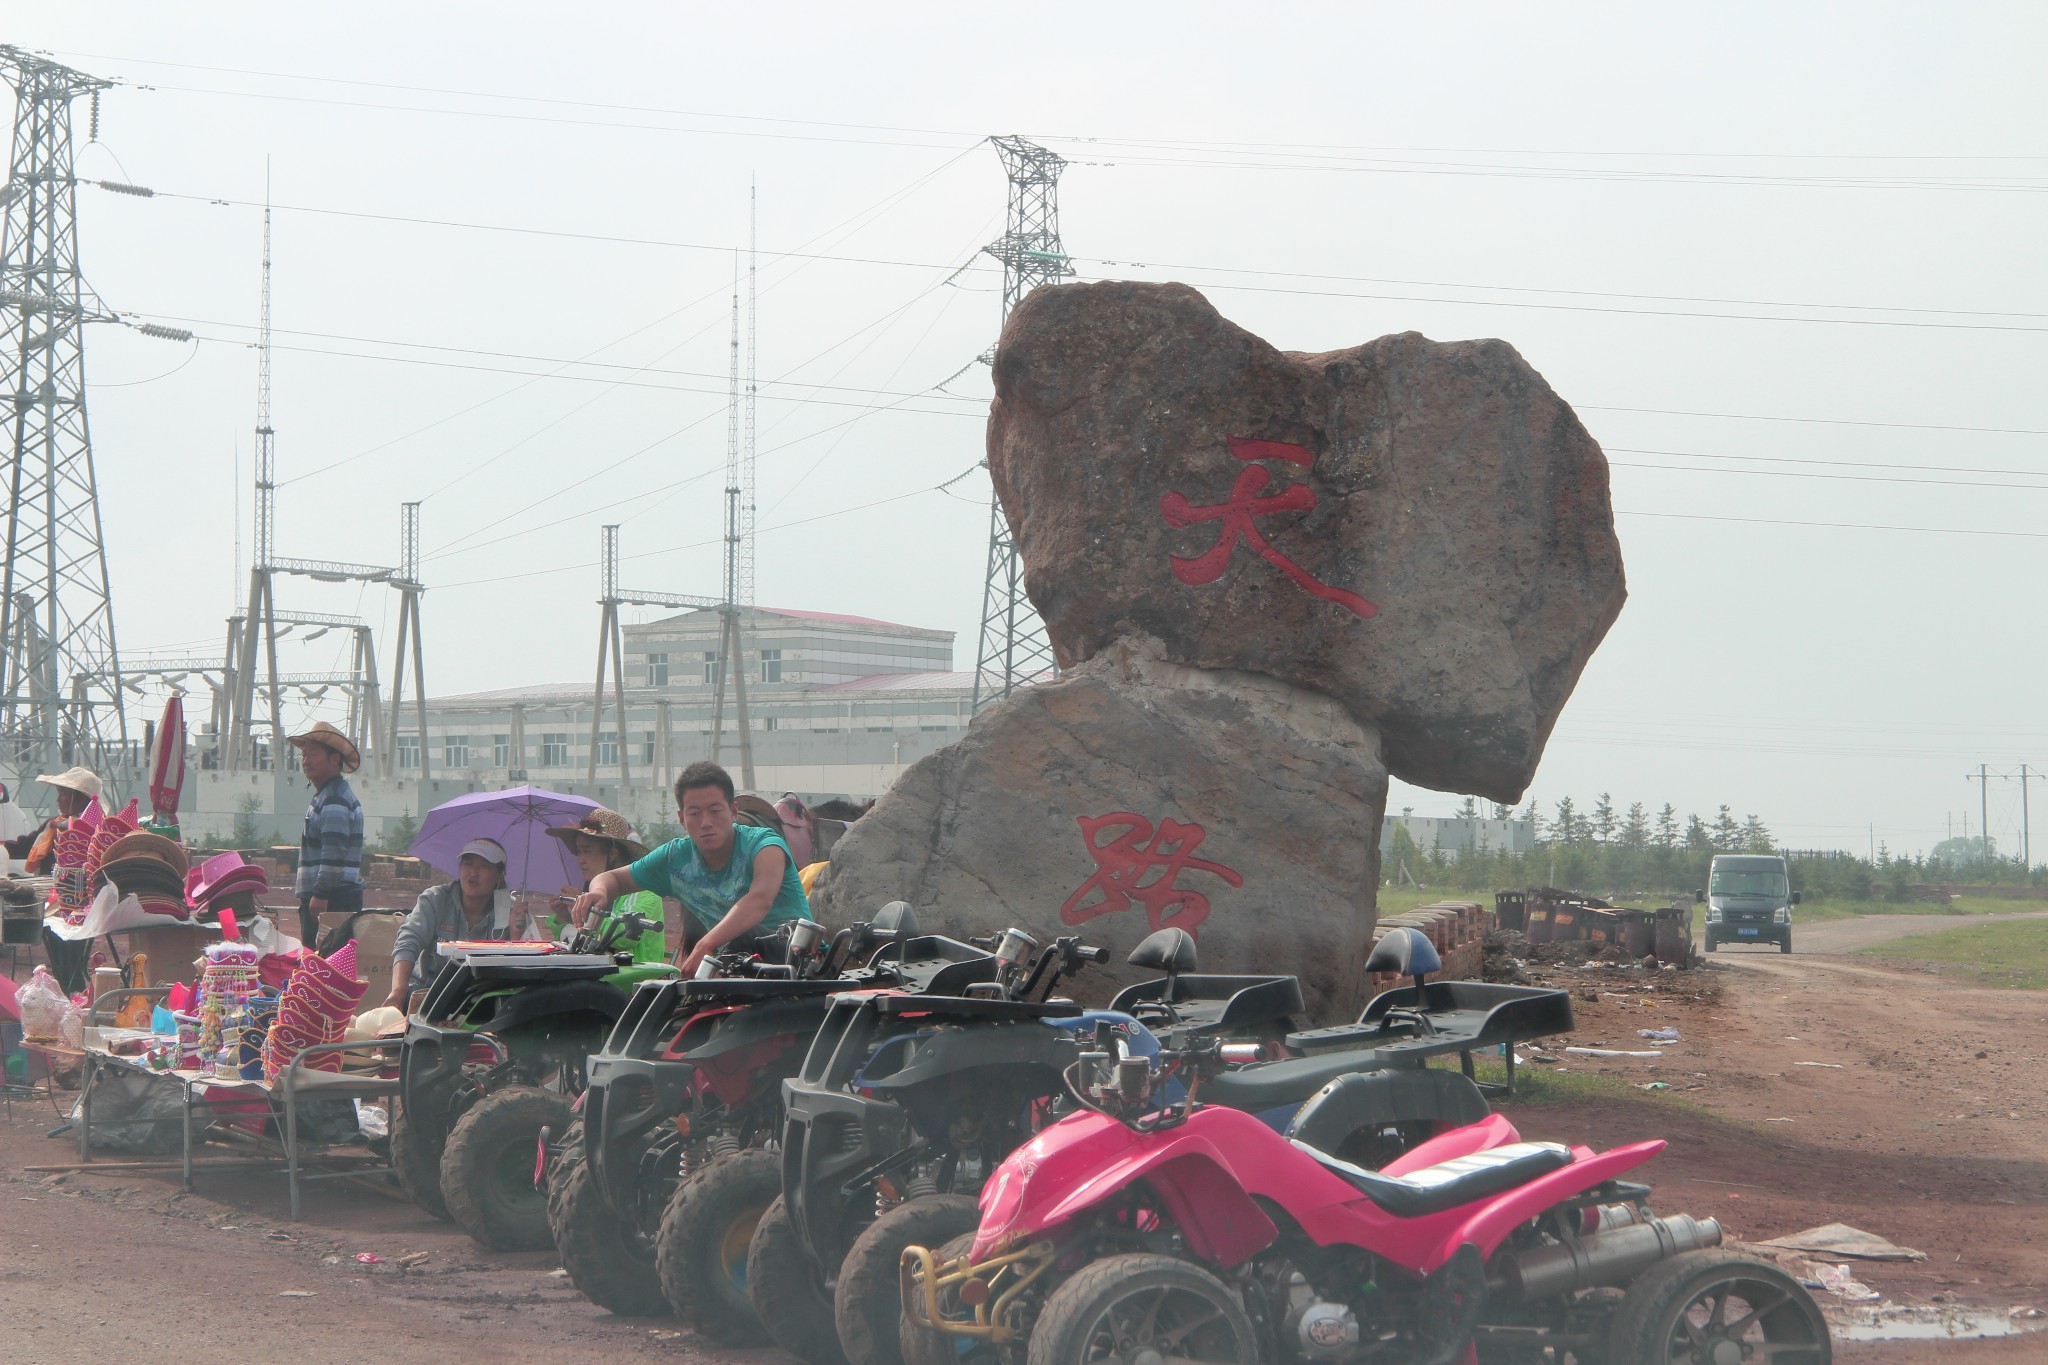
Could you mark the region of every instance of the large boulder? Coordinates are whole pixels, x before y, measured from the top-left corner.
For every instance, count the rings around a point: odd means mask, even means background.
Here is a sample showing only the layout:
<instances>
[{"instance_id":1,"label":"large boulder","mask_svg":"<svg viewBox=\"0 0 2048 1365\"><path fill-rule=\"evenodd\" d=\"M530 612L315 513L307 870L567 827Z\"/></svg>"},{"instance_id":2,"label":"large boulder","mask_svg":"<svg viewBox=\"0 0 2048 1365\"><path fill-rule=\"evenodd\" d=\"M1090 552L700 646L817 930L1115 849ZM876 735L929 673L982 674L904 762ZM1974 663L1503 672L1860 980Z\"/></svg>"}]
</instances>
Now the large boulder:
<instances>
[{"instance_id":1,"label":"large boulder","mask_svg":"<svg viewBox=\"0 0 2048 1365\"><path fill-rule=\"evenodd\" d=\"M1223 318L1197 291L1175 284L1094 283L1039 289L1014 309L998 348L988 442L990 469L1025 565L1026 582L1063 666L1074 667L1128 635L1155 636L1171 659L1205 668L1259 672L1337 699L1382 736L1387 768L1416 784L1514 802L1525 790L1559 710L1626 596L1603 455L1571 410L1509 344L1495 340L1437 343L1411 332L1324 354L1285 353Z\"/></svg>"},{"instance_id":2,"label":"large boulder","mask_svg":"<svg viewBox=\"0 0 2048 1365\"><path fill-rule=\"evenodd\" d=\"M1051 684L1026 689L978 715L964 739L915 763L835 847L820 902L822 917L837 924L865 918L887 900L908 899L929 928L957 937L1019 926L1042 941L1073 933L1113 951L1109 968L1090 968L1071 986L1076 998L1101 1002L1115 986L1146 976L1123 965L1124 955L1154 928L1177 924L1197 935L1203 968L1211 972L1299 974L1311 1008L1321 1020L1352 1016L1364 1001L1363 961L1370 944L1386 779L1373 733L1331 699L1258 674L1193 669L1164 661L1158 641L1125 640Z\"/></svg>"}]
</instances>

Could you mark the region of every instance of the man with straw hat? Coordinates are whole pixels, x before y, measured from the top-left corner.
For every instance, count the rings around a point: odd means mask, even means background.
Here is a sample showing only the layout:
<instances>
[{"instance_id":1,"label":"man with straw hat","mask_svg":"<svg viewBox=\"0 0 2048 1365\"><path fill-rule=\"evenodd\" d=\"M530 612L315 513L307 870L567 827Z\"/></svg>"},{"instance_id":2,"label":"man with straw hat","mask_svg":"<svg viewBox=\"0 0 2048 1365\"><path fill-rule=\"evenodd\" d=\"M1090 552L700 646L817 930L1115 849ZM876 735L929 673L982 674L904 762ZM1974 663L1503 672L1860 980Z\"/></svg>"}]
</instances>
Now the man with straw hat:
<instances>
[{"instance_id":1,"label":"man with straw hat","mask_svg":"<svg viewBox=\"0 0 2048 1365\"><path fill-rule=\"evenodd\" d=\"M571 903L603 872L628 866L648 854L648 847L637 839L626 817L602 807L587 812L575 825L550 828L547 833L567 844L577 863L583 884L580 888L563 887L562 899ZM658 893L644 891L629 891L616 898L600 917L595 930L601 937L614 917L637 912L657 925L654 931L618 941L617 949L631 953L637 962L659 962L666 958L666 946L663 903Z\"/></svg>"},{"instance_id":2,"label":"man with straw hat","mask_svg":"<svg viewBox=\"0 0 2048 1365\"><path fill-rule=\"evenodd\" d=\"M300 904L301 939L308 951L318 951L321 915L328 910L350 914L362 908L363 890L360 868L364 838L364 818L360 804L343 774L358 770L361 756L354 742L324 720L288 741L298 752L301 770L315 791L304 821L295 888Z\"/></svg>"},{"instance_id":3,"label":"man with straw hat","mask_svg":"<svg viewBox=\"0 0 2048 1365\"><path fill-rule=\"evenodd\" d=\"M23 870L32 876L50 873L55 865L57 836L101 794L101 780L87 768L75 766L61 773L40 775L36 780L56 791L57 811L34 831L7 844L8 855L22 860ZM45 927L42 932L46 958L61 987L68 992L82 991L89 982L88 967L91 943L63 940Z\"/></svg>"}]
</instances>

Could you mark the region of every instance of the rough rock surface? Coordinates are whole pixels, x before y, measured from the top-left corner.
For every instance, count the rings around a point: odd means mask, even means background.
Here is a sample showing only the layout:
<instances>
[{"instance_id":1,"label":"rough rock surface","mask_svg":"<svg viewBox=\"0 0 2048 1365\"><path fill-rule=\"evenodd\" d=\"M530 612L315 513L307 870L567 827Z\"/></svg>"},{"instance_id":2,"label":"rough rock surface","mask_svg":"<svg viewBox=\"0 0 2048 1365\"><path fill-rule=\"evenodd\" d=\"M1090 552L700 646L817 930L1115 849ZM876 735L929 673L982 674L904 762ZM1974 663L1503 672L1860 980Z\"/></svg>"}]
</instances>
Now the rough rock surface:
<instances>
[{"instance_id":1,"label":"rough rock surface","mask_svg":"<svg viewBox=\"0 0 2048 1365\"><path fill-rule=\"evenodd\" d=\"M1128 950L1155 927L1178 923L1196 934L1205 971L1298 974L1317 1019L1352 1017L1363 1002L1386 785L1375 736L1330 699L1257 674L1191 669L1163 661L1158 641L1123 641L1053 684L1027 689L978 716L964 739L914 764L836 846L820 903L821 918L839 925L863 918L891 899L909 899L929 929L959 936L1017 925L1044 941L1070 933L1112 950L1110 966L1087 968L1071 989L1077 999L1100 1002L1118 985L1146 976L1123 965Z\"/></svg>"},{"instance_id":2,"label":"rough rock surface","mask_svg":"<svg viewBox=\"0 0 2048 1365\"><path fill-rule=\"evenodd\" d=\"M1559 709L1626 596L1603 455L1570 409L1509 344L1492 340L1436 344L1412 332L1317 356L1283 352L1225 319L1197 292L1179 284L1093 283L1038 290L1014 309L998 349L988 443L991 471L1026 565L1027 585L1066 668L1131 635L1156 636L1172 659L1201 667L1259 672L1338 699L1382 734L1386 767L1412 783L1513 802L1528 784Z\"/></svg>"}]
</instances>

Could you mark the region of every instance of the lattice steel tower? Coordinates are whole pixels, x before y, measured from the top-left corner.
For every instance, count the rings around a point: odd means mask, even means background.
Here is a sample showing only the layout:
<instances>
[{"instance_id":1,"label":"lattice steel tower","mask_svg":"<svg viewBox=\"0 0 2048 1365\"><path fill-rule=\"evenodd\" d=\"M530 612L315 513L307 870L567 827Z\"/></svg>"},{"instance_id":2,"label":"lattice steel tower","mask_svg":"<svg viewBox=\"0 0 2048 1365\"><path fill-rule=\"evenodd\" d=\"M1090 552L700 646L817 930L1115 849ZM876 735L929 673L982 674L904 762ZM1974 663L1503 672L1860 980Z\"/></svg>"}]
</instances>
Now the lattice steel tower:
<instances>
[{"instance_id":1,"label":"lattice steel tower","mask_svg":"<svg viewBox=\"0 0 2048 1365\"><path fill-rule=\"evenodd\" d=\"M1025 592L1021 559L999 499L992 497L985 591L978 642L973 705L975 709L1055 670L1055 660L1045 626ZM1025 295L1041 285L1055 283L1075 275L1060 241L1056 185L1066 162L1052 151L1016 136L991 138L1003 162L1009 181L1007 233L984 250L1003 264L1002 322Z\"/></svg>"},{"instance_id":2,"label":"lattice steel tower","mask_svg":"<svg viewBox=\"0 0 2048 1365\"><path fill-rule=\"evenodd\" d=\"M81 762L119 784L128 766L125 714L85 398L83 324L112 319L83 284L78 258L71 106L77 96L90 96L97 122L98 92L112 84L11 46L0 46L0 68L17 95L9 179L3 190L5 226L0 226L0 318L8 333L0 361L8 462L4 570L0 570L0 731L5 757L24 776Z\"/></svg>"}]
</instances>

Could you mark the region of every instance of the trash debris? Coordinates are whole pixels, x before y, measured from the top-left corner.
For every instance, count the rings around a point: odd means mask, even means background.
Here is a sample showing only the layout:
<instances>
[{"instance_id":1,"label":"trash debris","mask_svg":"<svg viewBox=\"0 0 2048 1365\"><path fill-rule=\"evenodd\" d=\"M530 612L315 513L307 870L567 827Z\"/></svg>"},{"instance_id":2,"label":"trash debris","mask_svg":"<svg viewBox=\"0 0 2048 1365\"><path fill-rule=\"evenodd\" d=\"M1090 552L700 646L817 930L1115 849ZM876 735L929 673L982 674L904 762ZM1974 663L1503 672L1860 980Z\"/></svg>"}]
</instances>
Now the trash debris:
<instances>
[{"instance_id":1,"label":"trash debris","mask_svg":"<svg viewBox=\"0 0 2048 1365\"><path fill-rule=\"evenodd\" d=\"M430 1253L425 1251L418 1251L403 1254L396 1259L396 1264L406 1267L414 1267L430 1259Z\"/></svg>"},{"instance_id":2,"label":"trash debris","mask_svg":"<svg viewBox=\"0 0 2048 1365\"><path fill-rule=\"evenodd\" d=\"M1845 1307L1830 1314L1830 1328L1836 1341L1959 1340L2013 1336L2040 1330L2007 1317L1997 1317L1995 1310L1965 1310L1952 1305L1913 1307L1883 1303L1874 1305Z\"/></svg>"},{"instance_id":3,"label":"trash debris","mask_svg":"<svg viewBox=\"0 0 2048 1365\"><path fill-rule=\"evenodd\" d=\"M274 1231L266 1234L267 1240L282 1242L289 1242L295 1240L291 1234L280 1231Z\"/></svg>"},{"instance_id":4,"label":"trash debris","mask_svg":"<svg viewBox=\"0 0 2048 1365\"><path fill-rule=\"evenodd\" d=\"M548 1272L549 1277L560 1278L564 1278L569 1274L565 1268L557 1268Z\"/></svg>"},{"instance_id":5,"label":"trash debris","mask_svg":"<svg viewBox=\"0 0 2048 1365\"><path fill-rule=\"evenodd\" d=\"M1770 1117L1765 1119L1766 1122L1775 1123L1790 1123L1795 1122L1795 1119L1788 1117Z\"/></svg>"},{"instance_id":6,"label":"trash debris","mask_svg":"<svg viewBox=\"0 0 2048 1365\"><path fill-rule=\"evenodd\" d=\"M1637 1033L1639 1037L1658 1041L1675 1042L1680 1041L1681 1036L1678 1027L1661 1027L1653 1029L1638 1029Z\"/></svg>"},{"instance_id":7,"label":"trash debris","mask_svg":"<svg viewBox=\"0 0 2048 1365\"><path fill-rule=\"evenodd\" d=\"M1845 1069L1844 1064L1838 1064L1809 1061L1801 1061L1794 1064L1801 1067L1807 1067L1837 1069Z\"/></svg>"},{"instance_id":8,"label":"trash debris","mask_svg":"<svg viewBox=\"0 0 2048 1365\"><path fill-rule=\"evenodd\" d=\"M1671 1088L1667 1083L1661 1082L1653 1082L1642 1084L1637 1087L1648 1091L1665 1091Z\"/></svg>"},{"instance_id":9,"label":"trash debris","mask_svg":"<svg viewBox=\"0 0 2048 1365\"><path fill-rule=\"evenodd\" d=\"M1818 1254L1830 1257L1886 1261L1926 1260L1926 1253L1896 1245L1878 1236L1837 1222L1777 1238L1762 1240L1759 1245Z\"/></svg>"},{"instance_id":10,"label":"trash debris","mask_svg":"<svg viewBox=\"0 0 2048 1365\"><path fill-rule=\"evenodd\" d=\"M301 1290L286 1290L279 1293L277 1297L293 1298L311 1298L317 1296L316 1292Z\"/></svg>"},{"instance_id":11,"label":"trash debris","mask_svg":"<svg viewBox=\"0 0 2048 1365\"><path fill-rule=\"evenodd\" d=\"M1633 1051L1583 1047L1565 1047L1564 1052L1575 1055L1611 1058L1661 1058L1664 1054L1660 1051Z\"/></svg>"},{"instance_id":12,"label":"trash debris","mask_svg":"<svg viewBox=\"0 0 2048 1365\"><path fill-rule=\"evenodd\" d=\"M376 1253L368 1252L355 1253L354 1259L358 1264L373 1265L385 1263L385 1259Z\"/></svg>"},{"instance_id":13,"label":"trash debris","mask_svg":"<svg viewBox=\"0 0 2048 1365\"><path fill-rule=\"evenodd\" d=\"M683 1335L682 1331L663 1329L650 1329L649 1334L654 1339L664 1341L678 1339Z\"/></svg>"},{"instance_id":14,"label":"trash debris","mask_svg":"<svg viewBox=\"0 0 2048 1365\"><path fill-rule=\"evenodd\" d=\"M1849 1265L1816 1264L1813 1268L1814 1277L1821 1287L1849 1302L1869 1302L1881 1298L1879 1293L1855 1279Z\"/></svg>"}]
</instances>

